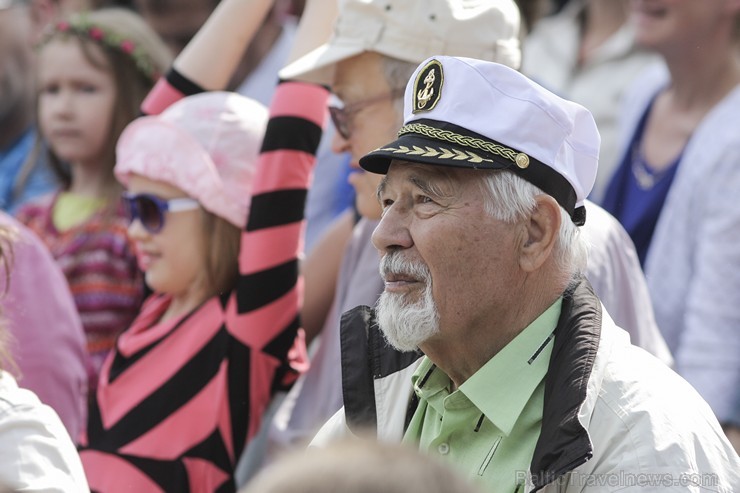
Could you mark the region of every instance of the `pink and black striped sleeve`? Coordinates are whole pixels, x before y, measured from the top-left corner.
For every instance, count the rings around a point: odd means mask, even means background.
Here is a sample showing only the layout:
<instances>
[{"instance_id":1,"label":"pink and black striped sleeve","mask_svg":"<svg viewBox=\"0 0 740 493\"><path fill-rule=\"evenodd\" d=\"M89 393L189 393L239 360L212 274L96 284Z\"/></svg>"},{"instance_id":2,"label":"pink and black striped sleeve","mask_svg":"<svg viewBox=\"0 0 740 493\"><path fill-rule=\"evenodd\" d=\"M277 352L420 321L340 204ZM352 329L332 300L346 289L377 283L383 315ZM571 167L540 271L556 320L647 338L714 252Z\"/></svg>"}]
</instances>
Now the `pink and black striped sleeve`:
<instances>
[{"instance_id":1,"label":"pink and black striped sleeve","mask_svg":"<svg viewBox=\"0 0 740 493\"><path fill-rule=\"evenodd\" d=\"M158 115L168 107L184 97L200 93L205 91L202 87L179 73L173 68L167 73L165 77L161 77L145 98L141 105L141 115Z\"/></svg>"},{"instance_id":2,"label":"pink and black striped sleeve","mask_svg":"<svg viewBox=\"0 0 740 493\"><path fill-rule=\"evenodd\" d=\"M303 286L299 276L299 260L303 252L304 209L323 126L326 122L328 92L324 87L297 82L283 82L277 87L252 189L252 198L248 220L242 240L239 262L240 274L236 291L238 316L243 319L234 335L250 347L259 348L280 363L273 380L273 389L290 384L307 365L304 340L300 324L299 314L302 303Z\"/></svg>"}]
</instances>

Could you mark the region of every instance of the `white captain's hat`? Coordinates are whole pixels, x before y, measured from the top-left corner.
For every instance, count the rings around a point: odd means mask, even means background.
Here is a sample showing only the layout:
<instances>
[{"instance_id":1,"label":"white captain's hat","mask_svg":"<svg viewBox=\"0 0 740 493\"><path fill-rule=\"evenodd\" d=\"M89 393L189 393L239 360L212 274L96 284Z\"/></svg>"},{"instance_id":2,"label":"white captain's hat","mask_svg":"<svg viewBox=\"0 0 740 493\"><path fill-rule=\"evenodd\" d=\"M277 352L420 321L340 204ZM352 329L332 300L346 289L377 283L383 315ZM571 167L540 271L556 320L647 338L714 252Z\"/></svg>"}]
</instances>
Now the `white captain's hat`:
<instances>
[{"instance_id":1,"label":"white captain's hat","mask_svg":"<svg viewBox=\"0 0 740 493\"><path fill-rule=\"evenodd\" d=\"M507 169L533 184L553 197L568 212L575 223L581 225L585 220L584 200L590 192L597 173L600 136L591 113L582 106L558 97L515 70L497 63L458 57L435 56L422 62L407 84L404 103L404 123L396 140L360 158L360 166L370 172L385 174L392 160L475 169Z\"/></svg>"}]
</instances>

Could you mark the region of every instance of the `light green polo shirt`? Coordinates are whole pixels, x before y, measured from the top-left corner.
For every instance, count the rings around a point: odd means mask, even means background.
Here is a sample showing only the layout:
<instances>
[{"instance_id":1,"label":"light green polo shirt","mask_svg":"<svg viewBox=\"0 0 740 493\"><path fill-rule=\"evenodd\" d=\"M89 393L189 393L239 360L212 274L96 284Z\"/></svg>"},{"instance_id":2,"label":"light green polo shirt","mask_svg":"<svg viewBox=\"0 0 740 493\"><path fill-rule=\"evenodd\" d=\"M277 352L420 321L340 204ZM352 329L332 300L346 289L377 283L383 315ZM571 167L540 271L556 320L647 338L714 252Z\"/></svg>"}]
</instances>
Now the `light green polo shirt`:
<instances>
[{"instance_id":1,"label":"light green polo shirt","mask_svg":"<svg viewBox=\"0 0 740 493\"><path fill-rule=\"evenodd\" d=\"M450 394L452 383L449 377L425 357L412 378L414 389L419 399L419 405L404 436L404 442L418 442L421 450L440 456L456 465L464 474L478 482L490 491L503 492L514 492L523 485L541 429L545 379L553 346L554 331L561 311L562 298L560 298L456 390Z\"/></svg>"}]
</instances>

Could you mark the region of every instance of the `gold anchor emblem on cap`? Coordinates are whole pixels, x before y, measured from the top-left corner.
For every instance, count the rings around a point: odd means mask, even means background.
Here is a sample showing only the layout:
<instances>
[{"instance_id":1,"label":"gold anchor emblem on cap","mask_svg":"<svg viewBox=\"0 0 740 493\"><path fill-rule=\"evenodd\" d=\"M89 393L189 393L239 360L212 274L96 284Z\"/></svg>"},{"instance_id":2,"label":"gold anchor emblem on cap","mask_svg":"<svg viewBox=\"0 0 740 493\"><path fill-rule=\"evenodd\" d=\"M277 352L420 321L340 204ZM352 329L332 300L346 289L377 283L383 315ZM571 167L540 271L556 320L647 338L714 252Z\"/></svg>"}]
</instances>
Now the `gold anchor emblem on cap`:
<instances>
[{"instance_id":1,"label":"gold anchor emblem on cap","mask_svg":"<svg viewBox=\"0 0 740 493\"><path fill-rule=\"evenodd\" d=\"M434 93L433 85L435 80L435 75L432 69L424 79L425 87L417 94L418 108L423 109Z\"/></svg>"},{"instance_id":2,"label":"gold anchor emblem on cap","mask_svg":"<svg viewBox=\"0 0 740 493\"><path fill-rule=\"evenodd\" d=\"M442 65L439 61L433 59L428 62L417 74L414 86L412 111L415 113L423 111L430 111L435 107L441 96L441 91L444 80Z\"/></svg>"}]
</instances>

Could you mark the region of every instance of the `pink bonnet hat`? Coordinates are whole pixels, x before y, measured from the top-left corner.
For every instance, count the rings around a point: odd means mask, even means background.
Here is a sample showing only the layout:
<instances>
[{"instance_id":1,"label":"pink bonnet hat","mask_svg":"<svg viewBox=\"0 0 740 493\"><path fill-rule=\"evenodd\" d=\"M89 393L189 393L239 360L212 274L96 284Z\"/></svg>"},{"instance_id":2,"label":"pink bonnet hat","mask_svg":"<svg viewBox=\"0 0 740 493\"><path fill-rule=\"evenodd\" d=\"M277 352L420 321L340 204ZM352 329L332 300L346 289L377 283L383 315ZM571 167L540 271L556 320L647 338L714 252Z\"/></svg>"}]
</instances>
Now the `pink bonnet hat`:
<instances>
[{"instance_id":1,"label":"pink bonnet hat","mask_svg":"<svg viewBox=\"0 0 740 493\"><path fill-rule=\"evenodd\" d=\"M176 186L198 201L207 210L240 228L245 226L251 195L251 185L268 118L268 111L262 104L236 93L216 91L189 96L175 103L159 115L138 118L126 127L117 144L116 153L117 161L114 170L117 179L126 187L131 173Z\"/></svg>"}]
</instances>

